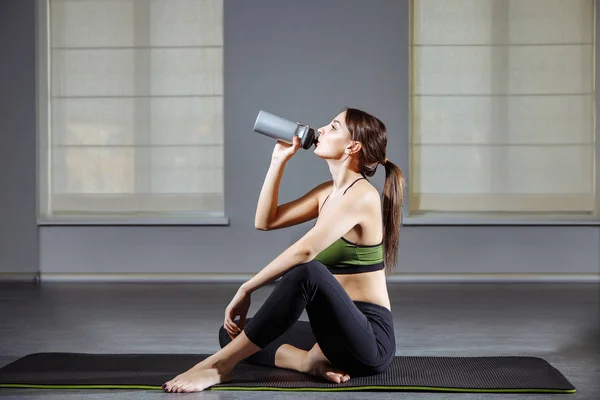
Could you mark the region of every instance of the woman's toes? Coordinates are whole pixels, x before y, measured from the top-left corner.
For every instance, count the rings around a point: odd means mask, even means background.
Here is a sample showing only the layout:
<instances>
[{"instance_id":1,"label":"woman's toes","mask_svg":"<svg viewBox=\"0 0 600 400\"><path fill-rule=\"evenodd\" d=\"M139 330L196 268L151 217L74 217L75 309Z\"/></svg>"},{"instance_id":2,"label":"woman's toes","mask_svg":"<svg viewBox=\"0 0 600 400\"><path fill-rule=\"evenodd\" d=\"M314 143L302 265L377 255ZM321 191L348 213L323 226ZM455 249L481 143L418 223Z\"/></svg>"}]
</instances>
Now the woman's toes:
<instances>
[{"instance_id":1,"label":"woman's toes","mask_svg":"<svg viewBox=\"0 0 600 400\"><path fill-rule=\"evenodd\" d=\"M338 383L340 383L340 378L339 374L332 372L328 372L327 374L332 381Z\"/></svg>"},{"instance_id":2,"label":"woman's toes","mask_svg":"<svg viewBox=\"0 0 600 400\"><path fill-rule=\"evenodd\" d=\"M331 380L337 383L343 383L347 382L350 378L348 374L341 373L329 371L326 374L329 380Z\"/></svg>"}]
</instances>

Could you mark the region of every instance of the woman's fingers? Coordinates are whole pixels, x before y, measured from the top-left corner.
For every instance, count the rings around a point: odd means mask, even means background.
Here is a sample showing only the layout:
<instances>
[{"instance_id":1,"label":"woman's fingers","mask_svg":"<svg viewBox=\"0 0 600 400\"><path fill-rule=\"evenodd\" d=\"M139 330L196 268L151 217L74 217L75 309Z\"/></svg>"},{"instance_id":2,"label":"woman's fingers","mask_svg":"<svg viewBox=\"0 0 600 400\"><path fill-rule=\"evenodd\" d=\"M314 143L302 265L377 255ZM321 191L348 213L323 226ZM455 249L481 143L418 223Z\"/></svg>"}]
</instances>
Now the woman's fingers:
<instances>
[{"instance_id":1,"label":"woman's fingers","mask_svg":"<svg viewBox=\"0 0 600 400\"><path fill-rule=\"evenodd\" d=\"M226 331L231 340L235 339L239 333L239 332L231 330L232 329L226 329Z\"/></svg>"},{"instance_id":2,"label":"woman's fingers","mask_svg":"<svg viewBox=\"0 0 600 400\"><path fill-rule=\"evenodd\" d=\"M230 319L228 318L226 322L229 328L232 332L239 331L239 327Z\"/></svg>"},{"instance_id":3,"label":"woman's fingers","mask_svg":"<svg viewBox=\"0 0 600 400\"><path fill-rule=\"evenodd\" d=\"M240 332L242 331L245 326L245 316L241 314L239 322L236 326Z\"/></svg>"},{"instance_id":4,"label":"woman's fingers","mask_svg":"<svg viewBox=\"0 0 600 400\"><path fill-rule=\"evenodd\" d=\"M225 325L227 330L229 331L227 332L233 333L234 331L234 327L233 327L231 322L228 320L227 320Z\"/></svg>"},{"instance_id":5,"label":"woman's fingers","mask_svg":"<svg viewBox=\"0 0 600 400\"><path fill-rule=\"evenodd\" d=\"M230 328L230 332L235 335L239 334L242 331L236 326L234 326Z\"/></svg>"},{"instance_id":6,"label":"woman's fingers","mask_svg":"<svg viewBox=\"0 0 600 400\"><path fill-rule=\"evenodd\" d=\"M237 334L241 332L240 328L234 323L229 320L225 320L224 326L228 334Z\"/></svg>"},{"instance_id":7,"label":"woman's fingers","mask_svg":"<svg viewBox=\"0 0 600 400\"><path fill-rule=\"evenodd\" d=\"M224 327L230 337L233 339L233 336L235 336L241 332L241 331L240 327L233 321L234 316L232 308L228 307L225 312ZM242 323L245 321L241 321Z\"/></svg>"}]
</instances>

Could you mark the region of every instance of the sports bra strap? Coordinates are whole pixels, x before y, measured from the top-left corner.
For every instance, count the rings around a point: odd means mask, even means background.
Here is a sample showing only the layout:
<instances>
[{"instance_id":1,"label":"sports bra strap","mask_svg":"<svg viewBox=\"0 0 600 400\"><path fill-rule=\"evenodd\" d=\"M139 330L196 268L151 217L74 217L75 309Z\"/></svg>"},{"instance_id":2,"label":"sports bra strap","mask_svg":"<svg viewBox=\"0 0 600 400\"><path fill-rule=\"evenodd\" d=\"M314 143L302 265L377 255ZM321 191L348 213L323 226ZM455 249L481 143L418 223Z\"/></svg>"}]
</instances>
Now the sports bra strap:
<instances>
[{"instance_id":1,"label":"sports bra strap","mask_svg":"<svg viewBox=\"0 0 600 400\"><path fill-rule=\"evenodd\" d=\"M322 210L323 207L329 196L329 194L324 201L322 205L320 210Z\"/></svg>"},{"instance_id":2,"label":"sports bra strap","mask_svg":"<svg viewBox=\"0 0 600 400\"><path fill-rule=\"evenodd\" d=\"M343 195L345 195L346 191L351 187L358 181L362 179L367 179L363 177L356 179L344 192ZM329 196L329 194L324 201L321 207L321 209L322 209Z\"/></svg>"},{"instance_id":3,"label":"sports bra strap","mask_svg":"<svg viewBox=\"0 0 600 400\"><path fill-rule=\"evenodd\" d=\"M348 189L354 185L357 181L363 179L367 179L363 177L362 177L360 178L359 178L352 183L344 192L343 195L345 194Z\"/></svg>"}]
</instances>

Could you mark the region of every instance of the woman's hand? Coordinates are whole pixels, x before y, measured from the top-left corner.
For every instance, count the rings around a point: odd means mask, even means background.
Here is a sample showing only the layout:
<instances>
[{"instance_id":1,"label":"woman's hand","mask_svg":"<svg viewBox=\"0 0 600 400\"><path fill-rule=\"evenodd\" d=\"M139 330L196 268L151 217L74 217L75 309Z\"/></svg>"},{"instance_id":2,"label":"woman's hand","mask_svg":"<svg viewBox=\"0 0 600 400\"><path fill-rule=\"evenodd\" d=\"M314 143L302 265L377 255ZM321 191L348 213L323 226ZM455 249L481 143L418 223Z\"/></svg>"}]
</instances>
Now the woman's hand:
<instances>
[{"instance_id":1,"label":"woman's hand","mask_svg":"<svg viewBox=\"0 0 600 400\"><path fill-rule=\"evenodd\" d=\"M250 294L241 288L236 293L225 311L224 327L232 341L244 328L246 316L248 312L251 303ZM236 316L240 316L239 323L239 327L234 321Z\"/></svg>"},{"instance_id":2,"label":"woman's hand","mask_svg":"<svg viewBox=\"0 0 600 400\"><path fill-rule=\"evenodd\" d=\"M272 160L283 161L281 162L286 162L293 157L293 155L297 152L300 147L300 140L298 136L294 135L293 138L293 143L291 144L278 140L274 148L272 156Z\"/></svg>"}]
</instances>

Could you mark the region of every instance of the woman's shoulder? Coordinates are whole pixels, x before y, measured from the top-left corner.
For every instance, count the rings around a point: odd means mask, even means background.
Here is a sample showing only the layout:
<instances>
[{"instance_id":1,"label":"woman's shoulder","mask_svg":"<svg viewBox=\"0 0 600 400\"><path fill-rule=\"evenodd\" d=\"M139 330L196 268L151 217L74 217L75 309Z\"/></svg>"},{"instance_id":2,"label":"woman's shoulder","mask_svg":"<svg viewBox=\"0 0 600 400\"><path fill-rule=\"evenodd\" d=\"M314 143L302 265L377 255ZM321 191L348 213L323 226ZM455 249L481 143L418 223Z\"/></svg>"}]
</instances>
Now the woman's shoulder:
<instances>
[{"instance_id":1,"label":"woman's shoulder","mask_svg":"<svg viewBox=\"0 0 600 400\"><path fill-rule=\"evenodd\" d=\"M380 195L378 190L372 183L365 179L361 179L356 181L348 187L342 197L351 197L357 200L365 201L362 203L378 207L380 203ZM323 183L325 189L322 191L322 198L325 199L333 192L333 180L331 180Z\"/></svg>"},{"instance_id":2,"label":"woman's shoulder","mask_svg":"<svg viewBox=\"0 0 600 400\"><path fill-rule=\"evenodd\" d=\"M379 193L377 189L368 179L364 178L359 178L352 186L348 192L349 192L356 188L357 194L364 196L369 196L372 200L373 196L379 197Z\"/></svg>"}]
</instances>

